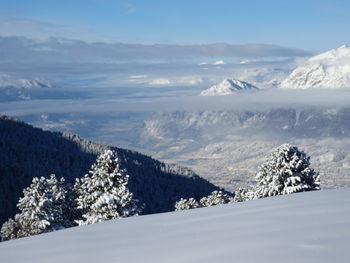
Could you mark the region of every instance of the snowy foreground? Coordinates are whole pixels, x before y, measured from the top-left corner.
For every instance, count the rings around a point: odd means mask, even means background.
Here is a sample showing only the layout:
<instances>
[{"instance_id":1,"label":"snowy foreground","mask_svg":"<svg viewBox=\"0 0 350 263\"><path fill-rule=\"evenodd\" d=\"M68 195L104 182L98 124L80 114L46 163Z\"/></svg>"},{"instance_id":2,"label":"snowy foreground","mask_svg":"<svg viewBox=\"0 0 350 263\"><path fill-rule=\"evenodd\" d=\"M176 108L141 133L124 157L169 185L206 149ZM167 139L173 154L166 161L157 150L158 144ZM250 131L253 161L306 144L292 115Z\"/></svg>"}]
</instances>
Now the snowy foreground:
<instances>
[{"instance_id":1,"label":"snowy foreground","mask_svg":"<svg viewBox=\"0 0 350 263\"><path fill-rule=\"evenodd\" d=\"M138 262L255 262L348 262L348 250L350 242L350 188L340 190L327 190L281 196L208 208L115 220L81 227L77 227L47 234L0 243L0 262L24 262L29 263L50 262Z\"/></svg>"}]
</instances>

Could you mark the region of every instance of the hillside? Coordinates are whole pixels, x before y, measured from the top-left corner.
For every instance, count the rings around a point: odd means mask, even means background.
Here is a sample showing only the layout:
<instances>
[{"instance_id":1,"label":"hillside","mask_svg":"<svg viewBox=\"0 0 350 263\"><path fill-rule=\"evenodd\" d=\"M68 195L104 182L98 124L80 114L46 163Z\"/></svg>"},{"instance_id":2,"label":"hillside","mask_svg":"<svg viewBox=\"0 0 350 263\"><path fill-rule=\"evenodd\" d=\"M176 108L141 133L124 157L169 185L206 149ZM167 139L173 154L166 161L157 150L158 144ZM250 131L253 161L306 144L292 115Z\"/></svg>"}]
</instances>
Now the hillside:
<instances>
[{"instance_id":1,"label":"hillside","mask_svg":"<svg viewBox=\"0 0 350 263\"><path fill-rule=\"evenodd\" d=\"M113 220L88 226L78 227L32 237L0 243L0 262L47 263L74 262L78 263L113 262L152 262L156 263L187 262L237 262L246 263L255 262L283 263L305 262L309 263L336 262L348 262L348 245L350 241L350 189L328 190L295 194L194 210L147 216Z\"/></svg>"},{"instance_id":2,"label":"hillside","mask_svg":"<svg viewBox=\"0 0 350 263\"><path fill-rule=\"evenodd\" d=\"M98 154L108 146L81 139L78 135L55 133L43 130L12 119L6 116L0 116L0 156L1 160L0 167L0 224L15 214L17 201L22 194L23 188L29 185L33 177L48 176L53 173L60 177L65 177L67 182L73 183L75 178L83 176L94 162ZM129 187L134 196L146 205L144 212L146 214L164 212L173 210L175 202L182 197L186 198L194 196L198 198L205 196L218 188L186 168L171 164L166 164L136 152L119 148L111 147L116 151L121 162L121 168L126 169L130 176Z\"/></svg>"}]
</instances>

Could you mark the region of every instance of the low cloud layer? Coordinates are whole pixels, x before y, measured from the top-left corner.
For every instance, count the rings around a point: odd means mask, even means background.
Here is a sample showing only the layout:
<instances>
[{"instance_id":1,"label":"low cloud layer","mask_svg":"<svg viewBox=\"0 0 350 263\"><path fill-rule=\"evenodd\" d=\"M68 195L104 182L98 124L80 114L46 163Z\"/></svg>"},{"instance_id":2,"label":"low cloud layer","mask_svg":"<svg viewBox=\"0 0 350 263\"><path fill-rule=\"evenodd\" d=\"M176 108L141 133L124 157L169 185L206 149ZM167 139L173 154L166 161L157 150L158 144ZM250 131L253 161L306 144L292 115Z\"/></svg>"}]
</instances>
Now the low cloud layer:
<instances>
[{"instance_id":1,"label":"low cloud layer","mask_svg":"<svg viewBox=\"0 0 350 263\"><path fill-rule=\"evenodd\" d=\"M252 71L252 67L267 67L273 70L288 67L298 58L309 55L308 51L271 45L252 44L248 45L212 44L204 45L169 45L157 44L151 45L118 43L96 42L92 43L87 41L57 38L38 39L14 36L0 36L0 73L14 74L20 78L45 78L56 84L72 87L98 86L149 85L153 86L168 85L196 85L205 83L212 84L224 78L239 77L244 70L245 75ZM253 63L239 64L240 58L250 58ZM253 79L242 76L242 80L248 81ZM205 64L199 63L206 60Z\"/></svg>"}]
</instances>

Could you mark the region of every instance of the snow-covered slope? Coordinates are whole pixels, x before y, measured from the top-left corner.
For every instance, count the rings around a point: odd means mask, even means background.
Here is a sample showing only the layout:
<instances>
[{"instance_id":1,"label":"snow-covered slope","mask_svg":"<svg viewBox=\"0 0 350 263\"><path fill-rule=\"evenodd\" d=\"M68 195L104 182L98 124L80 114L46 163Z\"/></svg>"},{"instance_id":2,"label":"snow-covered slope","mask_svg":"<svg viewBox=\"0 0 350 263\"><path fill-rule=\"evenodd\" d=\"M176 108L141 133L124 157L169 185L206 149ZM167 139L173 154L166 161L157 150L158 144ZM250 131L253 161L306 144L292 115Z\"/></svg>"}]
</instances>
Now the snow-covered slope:
<instances>
[{"instance_id":1,"label":"snow-covered slope","mask_svg":"<svg viewBox=\"0 0 350 263\"><path fill-rule=\"evenodd\" d=\"M0 262L33 263L49 263L73 262L77 263L118 262L138 263L143 262L163 263L182 262L200 263L213 262L239 262L244 263L255 262L283 263L322 262L348 262L348 248L350 240L350 189L342 190L328 190L295 194L207 208L114 220L87 226L78 227L32 237L0 243Z\"/></svg>"},{"instance_id":2,"label":"snow-covered slope","mask_svg":"<svg viewBox=\"0 0 350 263\"><path fill-rule=\"evenodd\" d=\"M206 96L225 95L229 95L237 92L246 91L258 90L258 88L246 82L234 79L224 79L223 81L215 85L214 85L208 89L204 90L199 95Z\"/></svg>"},{"instance_id":3,"label":"snow-covered slope","mask_svg":"<svg viewBox=\"0 0 350 263\"><path fill-rule=\"evenodd\" d=\"M322 88L350 88L350 47L345 45L340 47L310 58L303 65L298 67L280 84L280 88L295 89Z\"/></svg>"}]
</instances>

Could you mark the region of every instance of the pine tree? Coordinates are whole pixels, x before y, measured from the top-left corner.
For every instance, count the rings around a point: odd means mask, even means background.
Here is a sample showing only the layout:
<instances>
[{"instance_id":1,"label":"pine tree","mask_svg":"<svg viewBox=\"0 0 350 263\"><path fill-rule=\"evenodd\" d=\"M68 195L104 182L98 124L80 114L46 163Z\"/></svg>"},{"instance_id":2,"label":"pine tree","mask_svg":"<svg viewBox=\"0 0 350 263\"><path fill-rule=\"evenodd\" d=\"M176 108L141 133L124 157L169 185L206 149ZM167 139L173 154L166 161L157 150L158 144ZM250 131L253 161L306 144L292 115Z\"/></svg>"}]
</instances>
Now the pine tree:
<instances>
[{"instance_id":1,"label":"pine tree","mask_svg":"<svg viewBox=\"0 0 350 263\"><path fill-rule=\"evenodd\" d=\"M180 200L175 203L175 211L187 210L201 207L201 205L193 198L185 199L181 198Z\"/></svg>"},{"instance_id":2,"label":"pine tree","mask_svg":"<svg viewBox=\"0 0 350 263\"><path fill-rule=\"evenodd\" d=\"M256 176L257 184L255 188L255 198L259 198L305 191L318 190L320 189L319 174L310 167L310 157L302 151L299 151L297 147L287 144L283 144L274 150L268 160L260 167Z\"/></svg>"},{"instance_id":3,"label":"pine tree","mask_svg":"<svg viewBox=\"0 0 350 263\"><path fill-rule=\"evenodd\" d=\"M254 192L252 190L245 188L239 188L236 192L235 190L234 202L241 202L250 200L254 199Z\"/></svg>"},{"instance_id":4,"label":"pine tree","mask_svg":"<svg viewBox=\"0 0 350 263\"><path fill-rule=\"evenodd\" d=\"M60 178L59 182L53 174L48 179L43 177L40 178L34 177L31 185L23 191L24 195L19 201L17 206L21 212L15 216L14 220L11 219L4 223L1 230L1 234L2 240L6 240L29 236L61 229L73 226L73 222L71 219L71 215L73 208L67 205L67 190L65 184L64 178Z\"/></svg>"},{"instance_id":5,"label":"pine tree","mask_svg":"<svg viewBox=\"0 0 350 263\"><path fill-rule=\"evenodd\" d=\"M15 239L18 237L18 233L20 229L20 227L18 221L10 218L10 219L3 224L0 231L1 241L5 241L13 239Z\"/></svg>"},{"instance_id":6,"label":"pine tree","mask_svg":"<svg viewBox=\"0 0 350 263\"><path fill-rule=\"evenodd\" d=\"M208 207L233 202L233 198L227 194L226 194L221 191L213 191L209 196L201 198L200 201L201 208L202 207Z\"/></svg>"},{"instance_id":7,"label":"pine tree","mask_svg":"<svg viewBox=\"0 0 350 263\"><path fill-rule=\"evenodd\" d=\"M199 202L195 199L193 198L185 199L181 198L180 200L175 203L175 211L178 211L191 209L203 207L208 207L233 202L233 197L220 191L213 191L211 194L205 197L201 198Z\"/></svg>"},{"instance_id":8,"label":"pine tree","mask_svg":"<svg viewBox=\"0 0 350 263\"><path fill-rule=\"evenodd\" d=\"M76 200L78 207L82 212L82 220L78 220L79 225L90 224L106 220L137 215L142 211L136 204L136 202L126 186L128 182L128 177L122 169L120 169L119 164L114 152L110 150L105 150L97 159L95 164L93 164L89 173L81 179L76 181L75 188L77 192L77 196Z\"/></svg>"}]
</instances>

